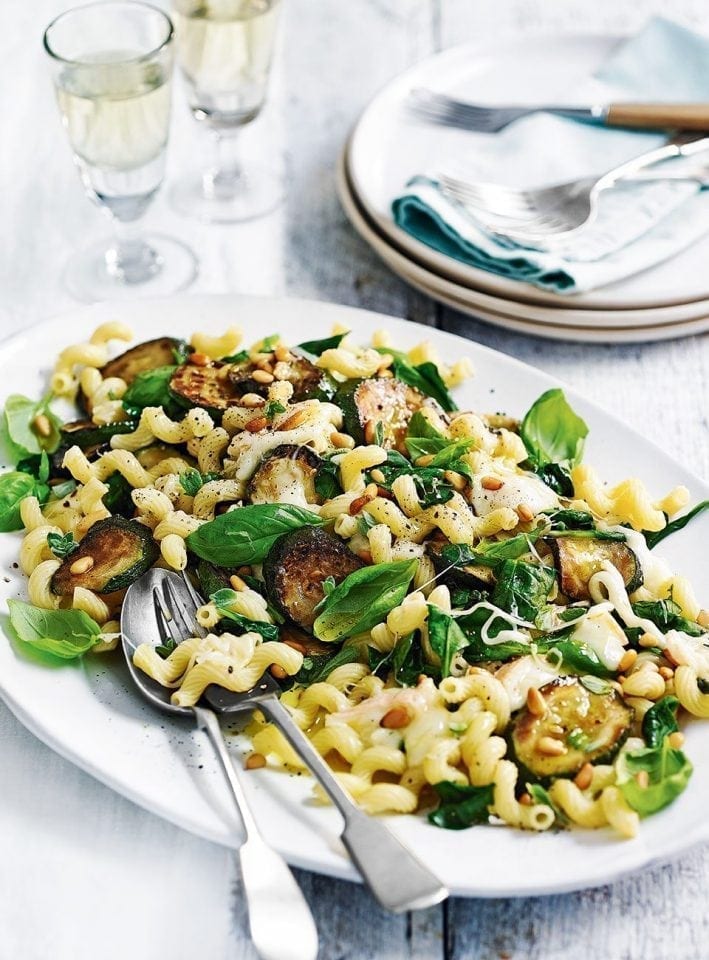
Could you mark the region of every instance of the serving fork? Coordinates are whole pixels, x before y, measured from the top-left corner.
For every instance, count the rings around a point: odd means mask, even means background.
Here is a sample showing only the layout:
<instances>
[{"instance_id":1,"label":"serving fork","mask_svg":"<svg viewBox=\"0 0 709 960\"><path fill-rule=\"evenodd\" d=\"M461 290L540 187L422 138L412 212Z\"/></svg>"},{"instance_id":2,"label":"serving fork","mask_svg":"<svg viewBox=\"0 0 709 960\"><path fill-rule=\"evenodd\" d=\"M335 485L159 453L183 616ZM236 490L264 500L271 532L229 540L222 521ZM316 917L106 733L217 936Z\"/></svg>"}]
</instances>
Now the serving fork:
<instances>
[{"instance_id":1,"label":"serving fork","mask_svg":"<svg viewBox=\"0 0 709 960\"><path fill-rule=\"evenodd\" d=\"M247 693L235 693L213 684L206 688L199 706L188 708L175 706L170 699L171 692L134 666L132 657L141 641L155 646L171 641L178 644L189 637L206 635L206 631L196 622L196 613L203 601L186 576L154 568L129 587L124 600L121 621L122 643L131 676L147 699L162 710L195 717L199 728L205 730L217 754L238 806L246 802L224 742L216 714L229 715L258 708L276 725L313 774L343 817L342 842L376 900L387 910L397 912L428 907L446 898L449 892L432 872L381 822L360 810L279 699L280 687L267 671ZM293 931L276 934L276 925L297 927L296 909L298 889L283 860L260 840L254 819L248 813L243 817L247 840L240 851L254 944L275 942L292 943ZM282 891L271 896L267 907L265 898L267 889L274 886L267 872L273 868ZM256 877L256 894L250 895L247 880L247 870ZM290 903L290 914L275 921L284 903ZM313 924L310 931L311 942L317 943ZM283 955L262 952L264 958Z\"/></svg>"},{"instance_id":2,"label":"serving fork","mask_svg":"<svg viewBox=\"0 0 709 960\"><path fill-rule=\"evenodd\" d=\"M518 106L488 106L462 101L426 88L414 88L409 94L406 104L413 113L423 119L444 125L458 127L473 132L496 133L521 117L541 112L603 125L650 129L676 129L709 131L709 104L695 103L674 104L666 103L645 104L637 103L602 104L583 107L556 105Z\"/></svg>"},{"instance_id":3,"label":"serving fork","mask_svg":"<svg viewBox=\"0 0 709 960\"><path fill-rule=\"evenodd\" d=\"M594 220L597 213L600 194L622 182L640 179L673 180L689 180L704 184L708 180L706 168L689 171L649 171L656 163L672 158L690 156L709 149L709 137L684 142L680 138L623 163L608 171L600 177L590 177L540 188L520 189L493 183L471 182L443 173L437 177L443 192L460 203L491 233L522 243L562 240Z\"/></svg>"}]
</instances>

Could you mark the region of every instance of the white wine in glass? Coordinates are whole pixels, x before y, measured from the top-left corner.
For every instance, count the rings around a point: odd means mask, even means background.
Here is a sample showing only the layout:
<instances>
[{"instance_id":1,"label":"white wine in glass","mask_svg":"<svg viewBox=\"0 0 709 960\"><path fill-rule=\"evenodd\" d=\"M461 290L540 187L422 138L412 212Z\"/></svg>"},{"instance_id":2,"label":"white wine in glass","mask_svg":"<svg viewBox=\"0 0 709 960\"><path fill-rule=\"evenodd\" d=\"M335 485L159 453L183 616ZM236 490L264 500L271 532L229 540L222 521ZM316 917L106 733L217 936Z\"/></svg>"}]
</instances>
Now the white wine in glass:
<instances>
[{"instance_id":1,"label":"white wine in glass","mask_svg":"<svg viewBox=\"0 0 709 960\"><path fill-rule=\"evenodd\" d=\"M164 179L170 116L173 61L173 27L167 15L144 3L111 0L67 11L51 23L45 34L45 48L51 59L57 101L78 168L88 195L109 213L117 229L114 240L96 244L69 263L66 283L78 298L90 300L172 292L185 286L195 277L195 260L190 251L179 242L166 237L143 237L133 234L131 225L144 213Z\"/></svg>"},{"instance_id":2,"label":"white wine in glass","mask_svg":"<svg viewBox=\"0 0 709 960\"><path fill-rule=\"evenodd\" d=\"M180 211L208 220L237 221L261 215L276 206L281 197L280 179L263 162L250 171L234 152L235 138L241 128L256 118L265 102L276 39L281 0L173 0L173 15L176 27L178 64L185 80L189 104L195 119L209 128L215 147L215 159L212 167L199 176L178 184L172 195L174 203Z\"/></svg>"}]
</instances>

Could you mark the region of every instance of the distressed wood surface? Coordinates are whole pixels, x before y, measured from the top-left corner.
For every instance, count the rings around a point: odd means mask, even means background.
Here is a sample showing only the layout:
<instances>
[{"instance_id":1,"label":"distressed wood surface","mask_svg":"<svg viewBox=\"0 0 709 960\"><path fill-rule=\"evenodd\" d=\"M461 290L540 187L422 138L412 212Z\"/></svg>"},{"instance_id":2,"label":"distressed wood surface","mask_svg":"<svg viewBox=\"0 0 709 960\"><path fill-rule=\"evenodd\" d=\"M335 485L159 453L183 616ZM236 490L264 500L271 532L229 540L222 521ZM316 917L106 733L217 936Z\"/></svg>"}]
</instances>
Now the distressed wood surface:
<instances>
[{"instance_id":1,"label":"distressed wood surface","mask_svg":"<svg viewBox=\"0 0 709 960\"><path fill-rule=\"evenodd\" d=\"M706 415L709 356L706 337L624 348L553 343L502 331L439 307L392 276L348 226L335 197L333 166L349 127L372 94L393 75L434 50L470 39L571 31L633 30L651 13L668 12L661 0L417 0L285 0L285 26L281 58L268 114L252 129L287 166L288 195L283 207L265 219L244 226L212 227L190 223L171 213L164 192L147 216L148 224L191 242L202 264L195 290L304 296L367 307L454 331L533 363L566 380L662 444L674 456L705 477L709 474ZM105 788L37 741L0 705L0 960L88 960L189 958L253 960L233 854L157 819ZM458 901L408 917L385 916L360 887L304 872L297 874L319 922L322 960L552 960L578 955L588 960L700 960L709 956L709 931L704 894L709 876L707 849L698 849L673 865L660 867L601 889L556 897L483 901ZM74 305L60 285L64 260L76 245L101 233L103 218L84 200L56 114L40 45L41 28L68 3L57 0L5 0L0 65L5 112L0 164L3 228L0 234L0 336ZM170 179L198 160L201 147L178 91L169 168ZM705 0L674 0L672 14L690 24L709 29Z\"/></svg>"}]
</instances>

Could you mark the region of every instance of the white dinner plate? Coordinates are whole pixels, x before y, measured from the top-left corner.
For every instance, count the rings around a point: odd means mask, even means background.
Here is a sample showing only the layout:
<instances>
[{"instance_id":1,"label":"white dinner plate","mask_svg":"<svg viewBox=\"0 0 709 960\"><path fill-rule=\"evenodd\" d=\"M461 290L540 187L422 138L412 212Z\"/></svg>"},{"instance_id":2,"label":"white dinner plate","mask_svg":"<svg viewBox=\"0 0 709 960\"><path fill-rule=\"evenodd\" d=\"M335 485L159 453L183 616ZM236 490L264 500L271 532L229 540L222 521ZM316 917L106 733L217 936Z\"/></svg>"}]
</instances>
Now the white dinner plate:
<instances>
[{"instance_id":1,"label":"white dinner plate","mask_svg":"<svg viewBox=\"0 0 709 960\"><path fill-rule=\"evenodd\" d=\"M353 187L367 214L382 233L421 264L454 281L511 300L587 309L618 309L666 306L709 298L709 235L668 261L626 279L589 292L564 296L545 291L527 283L499 276L465 264L436 251L402 231L392 220L391 203L412 176L446 167L451 157L465 156L490 136L422 122L411 116L404 103L411 88L428 87L453 96L483 103L566 103L564 91L572 91L598 67L622 38L605 35L563 35L498 41L486 36L484 43L471 43L449 49L422 61L389 82L367 106L355 126L351 139L350 166Z\"/></svg>"},{"instance_id":2,"label":"white dinner plate","mask_svg":"<svg viewBox=\"0 0 709 960\"><path fill-rule=\"evenodd\" d=\"M154 712L133 688L119 655L87 655L81 663L50 667L0 636L0 695L24 724L51 747L121 793L150 810L202 836L232 846L237 840L221 778L207 746L188 723ZM333 323L347 324L364 341L376 330L386 326L403 348L428 337L449 362L467 353L472 359L477 375L457 392L460 406L486 410L493 388L496 408L520 414L554 381L548 376L509 357L453 335L357 309L316 302L225 295L181 297L130 304L98 305L46 322L0 344L2 398L13 391L39 397L58 351L68 343L86 339L96 324L112 318L130 323L142 339L166 334L188 336L197 329L218 333L236 322L244 328L247 340L278 331L289 343L329 334ZM535 834L486 825L459 832L440 830L418 816L388 817L392 829L414 848L455 894L470 896L516 896L571 890L604 883L657 861L672 858L709 835L705 801L709 787L709 739L700 724L689 725L686 749L696 768L689 787L670 808L642 822L638 838L620 841L605 830ZM334 810L310 802L311 779L258 769L243 776L258 821L266 837L295 865L340 877L356 878L337 837L339 819ZM694 501L709 495L709 488L658 448L607 413L569 390L570 401L590 426L586 459L612 481L632 474L644 477L657 496L679 482L688 485ZM678 572L695 577L704 567L709 521L704 517L670 539L662 551ZM7 598L25 596L25 587L15 568L21 534L4 534L0 539L0 604L4 612ZM37 789L42 789L42 770L37 770ZM236 753L245 744L233 742Z\"/></svg>"},{"instance_id":3,"label":"white dinner plate","mask_svg":"<svg viewBox=\"0 0 709 960\"><path fill-rule=\"evenodd\" d=\"M339 160L336 172L336 185L343 209L353 227L391 269L408 283L429 296L472 317L515 332L551 339L580 342L621 343L657 341L701 334L709 329L709 302L654 309L615 311L572 311L554 306L532 305L510 300L463 285L441 276L415 261L412 255L402 251L370 221L354 193L348 174L346 149ZM661 320L664 315L679 310L676 320ZM576 318L580 314L587 314L591 319L586 323L579 323ZM621 318L628 315L631 324L624 325Z\"/></svg>"}]
</instances>

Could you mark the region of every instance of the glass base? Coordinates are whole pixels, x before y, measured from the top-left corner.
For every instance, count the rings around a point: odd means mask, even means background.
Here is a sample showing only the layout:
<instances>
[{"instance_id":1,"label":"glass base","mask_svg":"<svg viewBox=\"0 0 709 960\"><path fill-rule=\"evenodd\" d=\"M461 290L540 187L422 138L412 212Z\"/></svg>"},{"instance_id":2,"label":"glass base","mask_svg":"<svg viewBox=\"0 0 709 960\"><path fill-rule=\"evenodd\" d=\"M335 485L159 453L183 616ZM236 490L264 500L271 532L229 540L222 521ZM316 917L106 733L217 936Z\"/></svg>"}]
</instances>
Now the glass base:
<instances>
[{"instance_id":1,"label":"glass base","mask_svg":"<svg viewBox=\"0 0 709 960\"><path fill-rule=\"evenodd\" d=\"M144 297L169 295L184 289L192 283L198 272L198 262L192 251L180 241L163 235L140 235L145 256L142 260L127 265L133 270L122 270L116 259L115 240L111 238L98 241L79 251L68 262L64 276L65 285L73 297L86 302L109 300L129 300Z\"/></svg>"},{"instance_id":2,"label":"glass base","mask_svg":"<svg viewBox=\"0 0 709 960\"><path fill-rule=\"evenodd\" d=\"M229 223L246 221L266 215L279 206L283 200L283 181L279 171L259 164L253 175L242 173L237 176L207 174L193 174L179 181L172 189L169 196L172 207L182 215L208 222Z\"/></svg>"}]
</instances>

